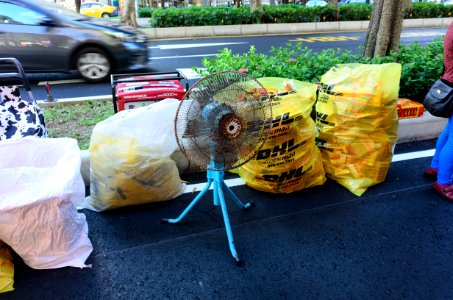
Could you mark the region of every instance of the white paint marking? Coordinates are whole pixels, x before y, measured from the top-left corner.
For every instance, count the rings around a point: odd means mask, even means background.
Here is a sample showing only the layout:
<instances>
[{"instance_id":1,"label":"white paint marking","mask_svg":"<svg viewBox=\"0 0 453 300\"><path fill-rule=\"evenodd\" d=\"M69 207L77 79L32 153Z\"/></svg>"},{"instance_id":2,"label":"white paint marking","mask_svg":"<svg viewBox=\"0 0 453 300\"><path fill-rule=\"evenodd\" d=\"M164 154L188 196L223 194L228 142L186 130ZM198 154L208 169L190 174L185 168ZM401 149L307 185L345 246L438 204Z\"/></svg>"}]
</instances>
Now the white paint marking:
<instances>
[{"instance_id":1,"label":"white paint marking","mask_svg":"<svg viewBox=\"0 0 453 300\"><path fill-rule=\"evenodd\" d=\"M64 80L48 81L50 85L60 84L75 83L85 83L87 82L82 79L67 79L69 80ZM42 81L37 84L39 85L44 85L48 82L46 81Z\"/></svg>"},{"instance_id":2,"label":"white paint marking","mask_svg":"<svg viewBox=\"0 0 453 300\"><path fill-rule=\"evenodd\" d=\"M425 36L429 37L434 36L442 36L446 34L443 32L410 32L408 33L401 33L401 37L418 37Z\"/></svg>"},{"instance_id":3,"label":"white paint marking","mask_svg":"<svg viewBox=\"0 0 453 300\"><path fill-rule=\"evenodd\" d=\"M189 44L177 44L161 45L151 46L147 48L154 49L168 50L175 49L182 49L191 48L202 47L223 46L227 45L244 44L248 44L248 42L232 42L228 43L209 43Z\"/></svg>"},{"instance_id":4,"label":"white paint marking","mask_svg":"<svg viewBox=\"0 0 453 300\"><path fill-rule=\"evenodd\" d=\"M432 150L421 151L401 154L397 154L393 156L392 162L395 162L407 160L427 157L431 157L434 155L435 149L430 149ZM184 193L190 193L197 192L201 190L205 187L206 183L200 183L198 184L190 184L186 186ZM231 179L225 180L225 183L230 187L245 185L245 183L242 178ZM209 189L212 190L213 186Z\"/></svg>"},{"instance_id":5,"label":"white paint marking","mask_svg":"<svg viewBox=\"0 0 453 300\"><path fill-rule=\"evenodd\" d=\"M150 60L155 60L166 59L183 58L199 57L214 56L220 54L218 53L216 54L206 54L194 55L176 56L157 57L152 57L148 59Z\"/></svg>"},{"instance_id":6,"label":"white paint marking","mask_svg":"<svg viewBox=\"0 0 453 300\"><path fill-rule=\"evenodd\" d=\"M184 193L191 193L195 192L200 191L206 186L206 183L201 183L197 184L193 184L187 185L185 190ZM242 179L243 178L236 178L232 179L228 179L223 181L230 187L239 186L246 184L245 183ZM213 183L210 188L211 191L213 188Z\"/></svg>"},{"instance_id":7,"label":"white paint marking","mask_svg":"<svg viewBox=\"0 0 453 300\"><path fill-rule=\"evenodd\" d=\"M394 155L392 161L393 162L395 162L407 160L434 156L435 149L431 149L431 150L422 151L407 153Z\"/></svg>"}]
</instances>

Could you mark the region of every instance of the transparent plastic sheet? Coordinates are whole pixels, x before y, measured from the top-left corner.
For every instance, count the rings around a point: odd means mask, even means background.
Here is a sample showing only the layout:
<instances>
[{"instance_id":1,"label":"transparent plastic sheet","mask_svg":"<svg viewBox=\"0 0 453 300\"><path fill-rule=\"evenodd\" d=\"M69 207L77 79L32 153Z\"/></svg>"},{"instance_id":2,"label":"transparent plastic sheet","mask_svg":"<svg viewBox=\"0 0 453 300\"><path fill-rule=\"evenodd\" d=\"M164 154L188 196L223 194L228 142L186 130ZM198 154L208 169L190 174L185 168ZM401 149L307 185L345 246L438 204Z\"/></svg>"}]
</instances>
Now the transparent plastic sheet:
<instances>
[{"instance_id":1,"label":"transparent plastic sheet","mask_svg":"<svg viewBox=\"0 0 453 300\"><path fill-rule=\"evenodd\" d=\"M100 211L127 206L174 199L184 191L185 185L180 178L177 165L169 156L178 148L174 132L174 119L179 103L178 99L166 99L145 107L121 111L95 126L91 137L89 153L90 157L90 196L85 199L84 207L96 211Z\"/></svg>"},{"instance_id":2,"label":"transparent plastic sheet","mask_svg":"<svg viewBox=\"0 0 453 300\"><path fill-rule=\"evenodd\" d=\"M326 180L322 162L321 154L315 143L314 130L315 123L310 116L316 97L317 86L310 83L292 80L292 85L295 92L284 95L273 97L272 103L273 117L270 133L264 145L255 158L231 172L238 173L248 186L261 191L276 193L289 193L310 187L323 184ZM285 90L284 86L290 79L269 77L267 78L259 78L258 81L271 93L278 93Z\"/></svg>"},{"instance_id":3,"label":"transparent plastic sheet","mask_svg":"<svg viewBox=\"0 0 453 300\"><path fill-rule=\"evenodd\" d=\"M14 266L12 261L13 257L10 251L5 244L0 241L0 294L14 290L13 283L14 285Z\"/></svg>"},{"instance_id":4,"label":"transparent plastic sheet","mask_svg":"<svg viewBox=\"0 0 453 300\"><path fill-rule=\"evenodd\" d=\"M316 108L316 137L317 145L321 149L324 166L327 176L335 180L356 195L361 196L368 187L384 181L390 166L394 148L397 140L398 123L397 106L401 68L400 64L390 63L378 65L356 64L347 64L335 66L322 76Z\"/></svg>"},{"instance_id":5,"label":"transparent plastic sheet","mask_svg":"<svg viewBox=\"0 0 453 300\"><path fill-rule=\"evenodd\" d=\"M8 158L0 160L0 239L15 251L29 267L36 269L51 269L69 266L76 267L86 267L85 262L93 250L91 242L88 237L88 226L85 215L77 211L77 206L83 202L85 189L80 170L81 161L79 148L75 139L67 138L48 138L27 137L20 139L11 139L0 142L0 157Z\"/></svg>"}]
</instances>

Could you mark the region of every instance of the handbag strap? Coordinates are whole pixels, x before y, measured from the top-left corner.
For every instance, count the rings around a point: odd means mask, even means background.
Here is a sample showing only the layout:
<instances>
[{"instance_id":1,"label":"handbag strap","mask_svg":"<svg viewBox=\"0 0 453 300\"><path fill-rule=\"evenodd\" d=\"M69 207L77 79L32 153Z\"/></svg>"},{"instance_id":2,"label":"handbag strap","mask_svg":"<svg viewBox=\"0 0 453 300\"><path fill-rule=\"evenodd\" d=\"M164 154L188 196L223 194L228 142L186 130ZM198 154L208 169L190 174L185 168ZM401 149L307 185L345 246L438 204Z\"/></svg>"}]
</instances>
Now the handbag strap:
<instances>
[{"instance_id":1,"label":"handbag strap","mask_svg":"<svg viewBox=\"0 0 453 300\"><path fill-rule=\"evenodd\" d=\"M16 58L0 58L0 65L14 65L17 72L0 73L0 81L1 85L11 86L15 83L17 84L19 81L27 92L31 101L25 100L31 104L35 103L35 100L31 91L31 87L21 64Z\"/></svg>"}]
</instances>

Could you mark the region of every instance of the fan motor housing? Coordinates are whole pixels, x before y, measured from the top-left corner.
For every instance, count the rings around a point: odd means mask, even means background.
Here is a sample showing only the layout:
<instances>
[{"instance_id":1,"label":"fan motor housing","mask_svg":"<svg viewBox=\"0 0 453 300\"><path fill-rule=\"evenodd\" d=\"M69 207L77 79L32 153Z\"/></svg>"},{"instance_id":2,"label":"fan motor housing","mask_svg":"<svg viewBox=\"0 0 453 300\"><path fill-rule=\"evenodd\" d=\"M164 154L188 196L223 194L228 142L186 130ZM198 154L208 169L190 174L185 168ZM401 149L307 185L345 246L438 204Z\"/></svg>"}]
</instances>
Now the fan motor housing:
<instances>
[{"instance_id":1,"label":"fan motor housing","mask_svg":"<svg viewBox=\"0 0 453 300\"><path fill-rule=\"evenodd\" d=\"M223 116L221 120L220 119L220 124L219 128L224 137L231 139L235 138L239 136L242 130L242 123L241 121L236 115L232 114L226 114L228 115Z\"/></svg>"},{"instance_id":2,"label":"fan motor housing","mask_svg":"<svg viewBox=\"0 0 453 300\"><path fill-rule=\"evenodd\" d=\"M241 132L242 128L242 123L240 119L236 116L232 108L226 104L214 101L204 107L202 113L202 117L206 127L209 128L216 128L220 131L218 133L222 134L226 138L233 138L238 137Z\"/></svg>"}]
</instances>

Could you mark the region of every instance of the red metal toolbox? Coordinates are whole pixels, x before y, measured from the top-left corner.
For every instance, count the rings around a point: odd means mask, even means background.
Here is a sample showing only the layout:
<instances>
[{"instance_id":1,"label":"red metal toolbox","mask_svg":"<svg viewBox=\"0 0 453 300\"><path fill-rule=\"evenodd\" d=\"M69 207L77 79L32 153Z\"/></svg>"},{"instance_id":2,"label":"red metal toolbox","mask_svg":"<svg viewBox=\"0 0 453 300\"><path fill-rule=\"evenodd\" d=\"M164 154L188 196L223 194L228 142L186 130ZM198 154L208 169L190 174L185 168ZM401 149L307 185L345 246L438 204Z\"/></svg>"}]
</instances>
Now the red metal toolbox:
<instances>
[{"instance_id":1,"label":"red metal toolbox","mask_svg":"<svg viewBox=\"0 0 453 300\"><path fill-rule=\"evenodd\" d=\"M147 73L121 74L111 74L112 98L115 113L122 110L132 109L151 104L157 101L169 98L183 99L185 93L188 89L188 79L181 73L177 71L173 72ZM184 86L181 82L184 81Z\"/></svg>"}]
</instances>

